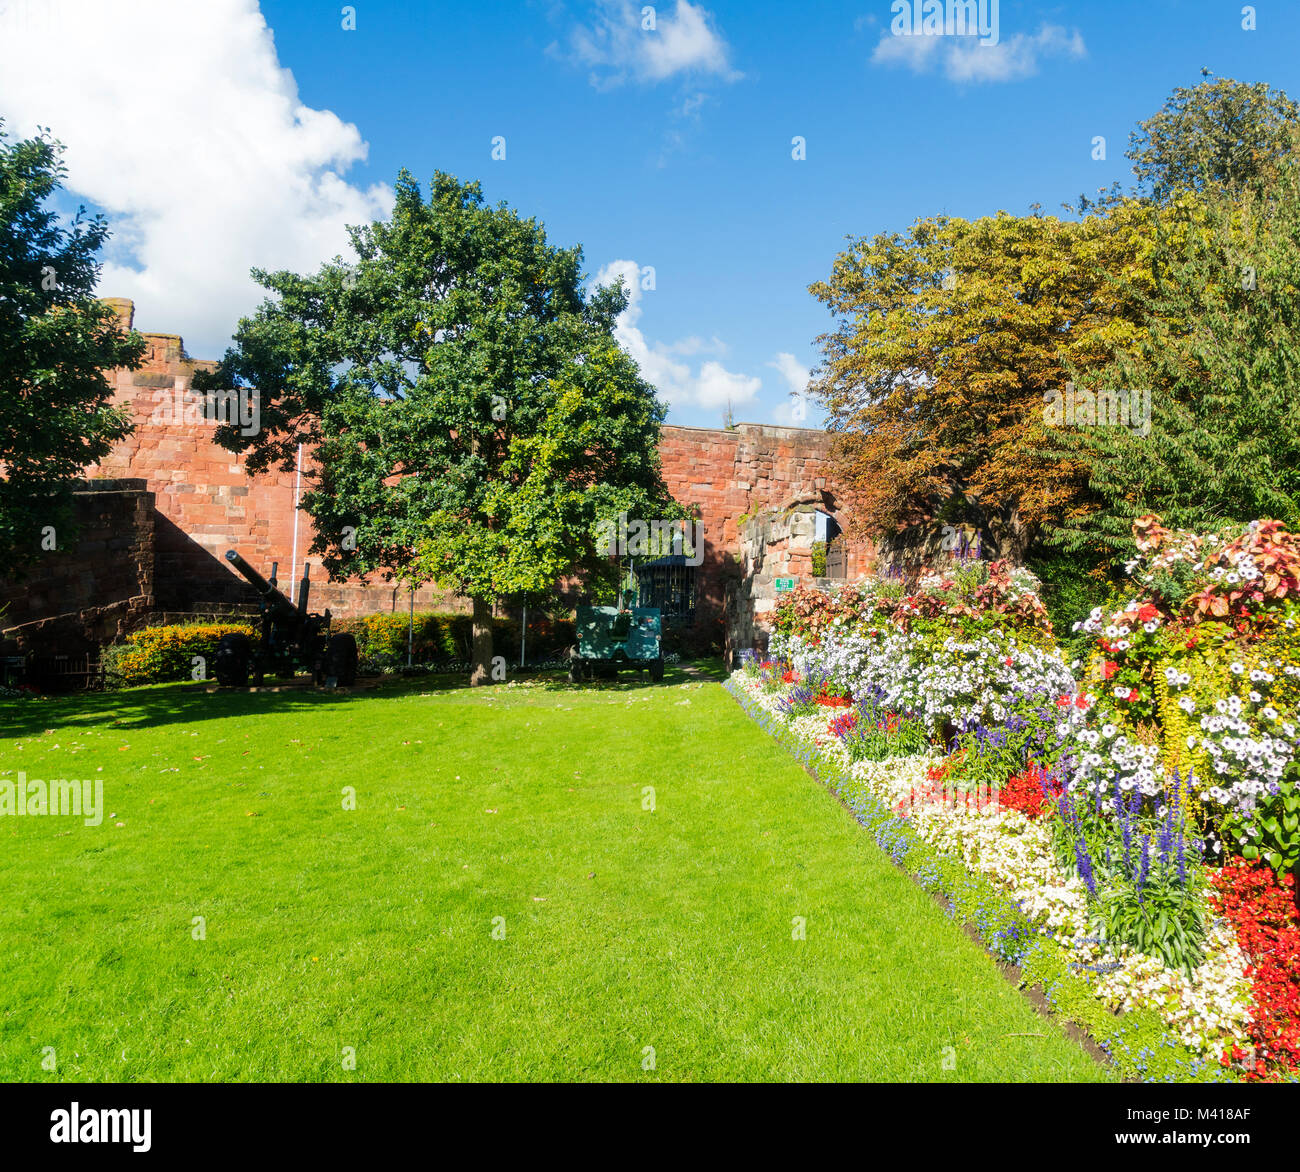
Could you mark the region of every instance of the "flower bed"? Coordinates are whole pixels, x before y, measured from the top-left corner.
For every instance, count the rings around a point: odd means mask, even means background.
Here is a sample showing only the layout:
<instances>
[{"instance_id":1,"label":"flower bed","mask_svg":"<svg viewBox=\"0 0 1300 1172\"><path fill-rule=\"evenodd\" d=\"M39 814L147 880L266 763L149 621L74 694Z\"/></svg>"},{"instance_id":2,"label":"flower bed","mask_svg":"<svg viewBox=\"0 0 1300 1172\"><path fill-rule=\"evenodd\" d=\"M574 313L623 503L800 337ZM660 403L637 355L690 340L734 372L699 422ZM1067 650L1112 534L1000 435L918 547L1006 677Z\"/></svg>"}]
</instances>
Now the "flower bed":
<instances>
[{"instance_id":1,"label":"flower bed","mask_svg":"<svg viewBox=\"0 0 1300 1172\"><path fill-rule=\"evenodd\" d=\"M1019 963L1132 1074L1148 1078L1295 1079L1300 1071L1300 927L1291 872L1300 853L1300 799L1296 787L1300 686L1300 611L1295 600L1300 541L1271 522L1204 537L1166 532L1153 517L1136 525L1131 596L1095 610L1076 627L1095 638L1088 660L1066 667L1028 576L1000 565L926 580L909 596L894 583L861 583L833 595L797 590L778 606L768 662L749 661L728 685L743 705L837 791L900 863L957 908L953 892L975 883L979 912L961 913L998 957ZM828 708L828 695L852 700Z\"/></svg>"}]
</instances>

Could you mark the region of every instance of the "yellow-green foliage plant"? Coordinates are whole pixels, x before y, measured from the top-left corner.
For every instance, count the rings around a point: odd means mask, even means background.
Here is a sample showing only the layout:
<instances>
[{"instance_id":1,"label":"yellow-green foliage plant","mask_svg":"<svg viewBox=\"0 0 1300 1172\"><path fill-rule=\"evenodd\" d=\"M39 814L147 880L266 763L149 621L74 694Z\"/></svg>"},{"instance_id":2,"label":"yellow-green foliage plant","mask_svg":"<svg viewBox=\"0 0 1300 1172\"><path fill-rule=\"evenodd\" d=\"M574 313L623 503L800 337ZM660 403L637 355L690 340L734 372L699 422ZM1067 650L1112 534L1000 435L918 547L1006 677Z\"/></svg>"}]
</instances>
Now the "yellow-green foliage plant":
<instances>
[{"instance_id":1,"label":"yellow-green foliage plant","mask_svg":"<svg viewBox=\"0 0 1300 1172\"><path fill-rule=\"evenodd\" d=\"M241 633L253 636L256 629L249 623L192 623L149 627L130 633L124 642L107 649L104 658L107 679L111 686L125 687L190 679L203 681L210 674L209 669L219 641L226 634Z\"/></svg>"}]
</instances>

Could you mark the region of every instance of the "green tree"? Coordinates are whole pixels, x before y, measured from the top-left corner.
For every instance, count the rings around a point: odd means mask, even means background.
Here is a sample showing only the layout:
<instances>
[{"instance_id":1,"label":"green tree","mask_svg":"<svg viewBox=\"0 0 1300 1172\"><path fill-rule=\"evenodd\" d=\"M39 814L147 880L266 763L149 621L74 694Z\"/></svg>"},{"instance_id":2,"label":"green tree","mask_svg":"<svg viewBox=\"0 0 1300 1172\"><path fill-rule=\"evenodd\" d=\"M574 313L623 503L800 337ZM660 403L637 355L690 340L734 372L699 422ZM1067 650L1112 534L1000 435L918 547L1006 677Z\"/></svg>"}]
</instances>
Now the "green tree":
<instances>
[{"instance_id":1,"label":"green tree","mask_svg":"<svg viewBox=\"0 0 1300 1172\"><path fill-rule=\"evenodd\" d=\"M350 230L356 263L336 259L313 275L254 272L275 297L239 325L234 346L204 386L253 386L258 391L263 431L249 438L224 428L221 442L246 451L250 471L292 466L300 441L313 448L313 482L302 503L317 525L314 546L332 575L381 575L451 587L472 599L474 612L473 683L490 681L492 604L508 595L546 591L560 578L609 569L596 548L597 523L624 510L641 518L678 516L662 482L657 445L665 409L613 337L614 321L627 302L620 287L584 293L580 249L552 247L537 221L484 202L479 185L437 173L426 201L417 182L404 170L398 178L392 218Z\"/></svg>"},{"instance_id":2,"label":"green tree","mask_svg":"<svg viewBox=\"0 0 1300 1172\"><path fill-rule=\"evenodd\" d=\"M109 233L103 217L87 217L83 208L67 223L49 205L65 174L61 146L46 135L10 142L0 123L0 560L13 570L39 556L43 548L62 548L71 534L70 483L83 468L104 457L131 428L125 413L111 406L112 391L105 370L138 367L144 353L144 339L122 330L116 312L93 296L100 268L96 257Z\"/></svg>"},{"instance_id":3,"label":"green tree","mask_svg":"<svg viewBox=\"0 0 1300 1172\"><path fill-rule=\"evenodd\" d=\"M1181 195L1174 205L1185 231L1157 233L1154 255L1155 287L1141 296L1145 328L1098 374L1098 387L1149 392L1152 416L1148 435L1122 428L1091 427L1063 433L1060 455L1088 466L1091 508L1079 516L1053 524L1051 541L1069 550L1103 547L1118 555L1131 549L1131 520L1146 512L1158 512L1169 527L1203 528L1224 522L1276 517L1294 528L1300 521L1300 267L1300 153L1290 151L1272 185L1238 194L1209 188L1197 199Z\"/></svg>"},{"instance_id":4,"label":"green tree","mask_svg":"<svg viewBox=\"0 0 1300 1172\"><path fill-rule=\"evenodd\" d=\"M1175 89L1160 111L1142 123L1131 137L1128 154L1141 187L1160 202L1179 190L1197 192L1213 186L1234 193L1267 187L1276 176L1278 163L1295 149L1293 131L1300 114L1300 109L1285 93L1263 84L1245 84L1227 78Z\"/></svg>"}]
</instances>

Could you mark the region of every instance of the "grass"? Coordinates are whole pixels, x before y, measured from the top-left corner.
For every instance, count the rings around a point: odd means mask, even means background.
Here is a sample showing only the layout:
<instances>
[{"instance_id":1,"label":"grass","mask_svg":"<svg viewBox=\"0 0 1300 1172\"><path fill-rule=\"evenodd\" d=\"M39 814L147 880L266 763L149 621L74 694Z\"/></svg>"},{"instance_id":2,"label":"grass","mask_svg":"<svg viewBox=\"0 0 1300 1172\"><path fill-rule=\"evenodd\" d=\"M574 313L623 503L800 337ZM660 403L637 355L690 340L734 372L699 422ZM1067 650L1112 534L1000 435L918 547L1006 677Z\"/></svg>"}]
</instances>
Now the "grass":
<instances>
[{"instance_id":1,"label":"grass","mask_svg":"<svg viewBox=\"0 0 1300 1172\"><path fill-rule=\"evenodd\" d=\"M750 721L717 683L671 670L664 684L514 686L476 690L417 681L352 695L300 692L205 695L179 685L0 708L0 776L103 778L106 820L96 828L70 817L0 817L0 1080L1095 1080L1111 1077L1022 997L930 897L891 864L845 810ZM345 787L355 787L355 810L345 809Z\"/></svg>"}]
</instances>

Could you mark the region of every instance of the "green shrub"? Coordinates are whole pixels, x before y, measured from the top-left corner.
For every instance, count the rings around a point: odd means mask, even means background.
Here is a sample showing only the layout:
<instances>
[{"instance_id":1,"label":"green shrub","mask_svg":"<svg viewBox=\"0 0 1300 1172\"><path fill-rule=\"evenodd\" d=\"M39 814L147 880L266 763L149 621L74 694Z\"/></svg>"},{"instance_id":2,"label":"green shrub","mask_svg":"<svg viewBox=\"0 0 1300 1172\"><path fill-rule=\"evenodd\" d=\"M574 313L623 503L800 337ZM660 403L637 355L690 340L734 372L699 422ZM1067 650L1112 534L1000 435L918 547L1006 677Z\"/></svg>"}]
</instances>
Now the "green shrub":
<instances>
[{"instance_id":1,"label":"green shrub","mask_svg":"<svg viewBox=\"0 0 1300 1172\"><path fill-rule=\"evenodd\" d=\"M334 620L334 631L352 633L357 640L359 656L364 664L382 668L406 664L410 637L412 663L462 664L470 661L472 649L472 616L418 611L412 619L409 614L387 612ZM534 662L555 658L577 641L573 623L567 620L556 621L543 613L529 614L526 647L527 661ZM517 664L520 650L520 624L517 618L497 618L492 620L493 636L493 654L502 656L508 663Z\"/></svg>"},{"instance_id":2,"label":"green shrub","mask_svg":"<svg viewBox=\"0 0 1300 1172\"><path fill-rule=\"evenodd\" d=\"M123 687L190 679L194 678L194 656L203 657L205 669L209 668L221 636L231 633L255 634L255 626L247 623L190 623L145 628L131 633L124 642L105 649L103 658L108 686Z\"/></svg>"},{"instance_id":3,"label":"green shrub","mask_svg":"<svg viewBox=\"0 0 1300 1172\"><path fill-rule=\"evenodd\" d=\"M1102 571L1091 568L1086 560L1077 555L1044 550L1028 559L1028 566L1041 582L1041 596L1066 663L1078 658L1086 660L1091 640L1087 632L1076 632L1072 629L1075 622L1084 618L1095 606L1109 604L1117 599L1114 586Z\"/></svg>"}]
</instances>

